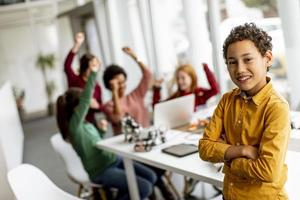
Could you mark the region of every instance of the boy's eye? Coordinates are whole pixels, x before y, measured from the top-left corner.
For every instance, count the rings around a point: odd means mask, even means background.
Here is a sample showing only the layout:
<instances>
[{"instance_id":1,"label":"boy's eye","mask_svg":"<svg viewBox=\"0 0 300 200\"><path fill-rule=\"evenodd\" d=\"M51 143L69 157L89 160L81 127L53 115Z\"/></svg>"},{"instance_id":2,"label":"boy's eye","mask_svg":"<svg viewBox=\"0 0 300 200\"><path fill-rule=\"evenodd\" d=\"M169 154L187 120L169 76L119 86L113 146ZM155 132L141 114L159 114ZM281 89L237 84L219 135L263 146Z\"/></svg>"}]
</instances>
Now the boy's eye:
<instances>
[{"instance_id":1,"label":"boy's eye","mask_svg":"<svg viewBox=\"0 0 300 200\"><path fill-rule=\"evenodd\" d=\"M251 62L252 60L252 58L245 58L245 62Z\"/></svg>"}]
</instances>

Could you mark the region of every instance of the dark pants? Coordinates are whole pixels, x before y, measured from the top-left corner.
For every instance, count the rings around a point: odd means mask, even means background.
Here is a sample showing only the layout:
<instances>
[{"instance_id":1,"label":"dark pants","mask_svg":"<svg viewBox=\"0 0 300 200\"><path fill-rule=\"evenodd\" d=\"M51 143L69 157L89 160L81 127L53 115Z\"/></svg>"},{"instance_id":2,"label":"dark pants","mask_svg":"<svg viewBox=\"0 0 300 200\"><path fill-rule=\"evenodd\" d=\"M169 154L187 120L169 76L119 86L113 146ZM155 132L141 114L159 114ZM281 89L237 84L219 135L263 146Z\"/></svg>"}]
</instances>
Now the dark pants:
<instances>
[{"instance_id":1,"label":"dark pants","mask_svg":"<svg viewBox=\"0 0 300 200\"><path fill-rule=\"evenodd\" d=\"M129 200L129 194L128 187L125 170L124 171L123 161L119 156L117 160L112 166L111 166L103 172L103 173L92 180L95 183L101 184L105 186L110 188L114 188L118 189L118 194L117 199L120 200ZM138 188L139 190L140 199L143 199L149 196L153 191L153 186L156 181L157 181L157 177L155 173L149 168L139 163L134 163L134 168L136 175Z\"/></svg>"}]
</instances>

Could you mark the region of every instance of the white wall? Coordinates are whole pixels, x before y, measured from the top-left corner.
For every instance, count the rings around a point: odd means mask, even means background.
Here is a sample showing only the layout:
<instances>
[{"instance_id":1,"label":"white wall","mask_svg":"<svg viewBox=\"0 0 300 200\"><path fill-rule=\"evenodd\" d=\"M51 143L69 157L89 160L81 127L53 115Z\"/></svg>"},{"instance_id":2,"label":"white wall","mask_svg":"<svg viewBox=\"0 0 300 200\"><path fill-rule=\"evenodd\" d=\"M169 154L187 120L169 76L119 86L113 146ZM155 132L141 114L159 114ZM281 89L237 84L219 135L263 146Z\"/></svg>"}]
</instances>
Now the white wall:
<instances>
[{"instance_id":1,"label":"white wall","mask_svg":"<svg viewBox=\"0 0 300 200\"><path fill-rule=\"evenodd\" d=\"M0 192L0 199L7 199L5 200L13 199L13 196L9 188L6 175L9 170L13 168L22 163L23 157L23 147L24 135L22 127L20 121L15 101L12 92L11 86L9 83L5 83L4 85L0 87L0 185L1 183Z\"/></svg>"},{"instance_id":2,"label":"white wall","mask_svg":"<svg viewBox=\"0 0 300 200\"><path fill-rule=\"evenodd\" d=\"M300 102L299 81L299 76L300 72L299 65L300 59L299 55L300 47L300 36L299 38L300 24L299 22L300 18L300 5L299 1L289 1L277 0L279 12L282 22L282 28L284 36L286 52L287 64L287 69L288 81L290 89L290 105L292 110L300 109Z\"/></svg>"},{"instance_id":3,"label":"white wall","mask_svg":"<svg viewBox=\"0 0 300 200\"><path fill-rule=\"evenodd\" d=\"M144 62L145 55L143 54L144 50L138 49L134 47L144 46L144 45L133 43L135 42L132 37L134 35L132 32L130 20L129 11L130 4L123 0L108 0L106 7L108 14L108 23L110 23L108 29L110 40L110 44L111 52L112 56L111 63L117 64L123 67L127 74L127 93L133 90L138 84L141 78L141 72L137 64L133 62L131 58L121 51L122 47L127 46L131 47L136 53L139 58ZM104 97L104 101L111 99L110 93L104 92L104 93L109 95ZM142 29L139 26L134 29ZM142 31L137 31L140 33Z\"/></svg>"},{"instance_id":4,"label":"white wall","mask_svg":"<svg viewBox=\"0 0 300 200\"><path fill-rule=\"evenodd\" d=\"M58 95L64 92L67 87L67 81L63 68L64 62L67 55L71 49L74 43L74 37L72 32L71 27L70 21L68 17L63 17L58 19L57 24L58 44L58 56L57 54L58 62L58 66L57 68L59 76L60 76L59 81L62 86L58 91L57 90ZM72 66L74 71L77 71L79 66L78 57L75 57L74 62L73 60Z\"/></svg>"},{"instance_id":5,"label":"white wall","mask_svg":"<svg viewBox=\"0 0 300 200\"><path fill-rule=\"evenodd\" d=\"M47 104L47 98L45 88L41 71L37 68L35 63L38 53L41 52L44 54L49 53L54 53L56 57L56 68L49 72L50 79L55 81L56 87L57 88L53 98L54 102L57 96L63 91L65 82L63 80L63 75L62 70L63 60L67 52L72 47L64 40L59 40L57 32L57 27L54 21L52 22L46 22L37 24L32 27L28 24L18 25L19 26L0 27L1 34L0 35L0 83L9 80L12 84L14 86L25 89L25 99L24 103L26 113L32 113L47 109L46 108ZM68 35L68 26L64 26L60 34L63 35ZM58 46L66 46L64 53L58 53ZM66 21L62 21L63 25L68 25Z\"/></svg>"}]
</instances>

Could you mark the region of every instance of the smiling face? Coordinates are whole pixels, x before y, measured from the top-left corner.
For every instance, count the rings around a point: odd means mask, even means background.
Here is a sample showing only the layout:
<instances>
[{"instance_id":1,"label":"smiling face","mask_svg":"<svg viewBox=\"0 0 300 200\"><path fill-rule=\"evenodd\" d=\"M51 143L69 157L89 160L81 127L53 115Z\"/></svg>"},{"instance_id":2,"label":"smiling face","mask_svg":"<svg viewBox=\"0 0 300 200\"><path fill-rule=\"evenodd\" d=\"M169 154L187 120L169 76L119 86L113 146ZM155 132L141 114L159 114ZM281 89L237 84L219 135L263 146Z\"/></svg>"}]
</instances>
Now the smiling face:
<instances>
[{"instance_id":1,"label":"smiling face","mask_svg":"<svg viewBox=\"0 0 300 200\"><path fill-rule=\"evenodd\" d=\"M247 93L247 95L252 96L261 90L267 83L266 79L267 69L272 63L272 52L268 50L263 57L252 41L248 40L238 41L233 43L228 46L227 55L227 68L229 72L230 76L232 80L239 88Z\"/></svg>"},{"instance_id":2,"label":"smiling face","mask_svg":"<svg viewBox=\"0 0 300 200\"><path fill-rule=\"evenodd\" d=\"M177 83L180 91L190 92L192 83L192 78L185 72L181 70L179 71L178 71L176 79L177 79Z\"/></svg>"}]
</instances>

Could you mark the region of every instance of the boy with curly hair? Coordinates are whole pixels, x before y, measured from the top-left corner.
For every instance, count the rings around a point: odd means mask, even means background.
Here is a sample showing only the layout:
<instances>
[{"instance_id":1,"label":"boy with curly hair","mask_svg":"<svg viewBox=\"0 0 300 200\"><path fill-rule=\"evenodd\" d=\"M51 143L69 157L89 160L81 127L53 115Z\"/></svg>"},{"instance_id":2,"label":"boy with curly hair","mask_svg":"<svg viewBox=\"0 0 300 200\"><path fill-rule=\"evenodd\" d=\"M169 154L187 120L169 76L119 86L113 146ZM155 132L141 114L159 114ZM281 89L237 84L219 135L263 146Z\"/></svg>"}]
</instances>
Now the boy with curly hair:
<instances>
[{"instance_id":1,"label":"boy with curly hair","mask_svg":"<svg viewBox=\"0 0 300 200\"><path fill-rule=\"evenodd\" d=\"M223 54L231 79L239 87L232 91L224 94L217 107L208 126L205 130L204 136L199 142L199 153L201 158L206 161L215 162L224 162L224 167L223 171L225 174L223 188L223 198L227 200L261 200L288 199L287 195L284 190L284 185L287 178L287 167L285 163L285 159L290 131L289 106L287 102L274 89L271 83L271 79L267 75L267 71L271 66L273 58L272 53L272 38L264 31L252 23L247 23L233 29L225 41L223 47Z\"/></svg>"}]
</instances>

